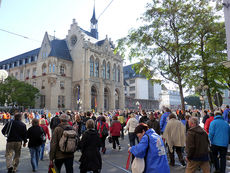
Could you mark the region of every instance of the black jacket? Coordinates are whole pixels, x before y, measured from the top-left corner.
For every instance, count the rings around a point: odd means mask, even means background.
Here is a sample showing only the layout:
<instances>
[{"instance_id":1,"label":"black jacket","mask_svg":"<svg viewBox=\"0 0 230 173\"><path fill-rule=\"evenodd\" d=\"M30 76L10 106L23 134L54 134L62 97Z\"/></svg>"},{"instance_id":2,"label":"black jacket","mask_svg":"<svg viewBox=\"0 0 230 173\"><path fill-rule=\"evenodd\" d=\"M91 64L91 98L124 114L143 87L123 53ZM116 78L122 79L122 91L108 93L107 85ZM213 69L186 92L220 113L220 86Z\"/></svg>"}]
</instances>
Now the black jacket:
<instances>
[{"instance_id":1,"label":"black jacket","mask_svg":"<svg viewBox=\"0 0 230 173\"><path fill-rule=\"evenodd\" d=\"M29 128L27 132L27 137L29 140L28 146L29 148L33 147L37 147L41 145L42 145L42 141L40 137L41 136L43 132L40 126L33 126Z\"/></svg>"},{"instance_id":2,"label":"black jacket","mask_svg":"<svg viewBox=\"0 0 230 173\"><path fill-rule=\"evenodd\" d=\"M102 168L102 161L101 156L99 150L101 145L101 141L99 136L95 129L91 129L86 131L85 131L79 144L82 154L80 159L79 161L81 162L80 167L81 170L88 171L94 171Z\"/></svg>"},{"instance_id":3,"label":"black jacket","mask_svg":"<svg viewBox=\"0 0 230 173\"><path fill-rule=\"evenodd\" d=\"M60 121L60 119L57 115L51 119L50 127L53 131L61 122Z\"/></svg>"},{"instance_id":4,"label":"black jacket","mask_svg":"<svg viewBox=\"0 0 230 173\"><path fill-rule=\"evenodd\" d=\"M155 118L154 120L149 120L148 119L147 124L149 128L153 128L158 135L160 135L160 125L159 120L158 122Z\"/></svg>"},{"instance_id":5,"label":"black jacket","mask_svg":"<svg viewBox=\"0 0 230 173\"><path fill-rule=\"evenodd\" d=\"M146 124L149 119L147 116L142 116L139 121L139 123L145 123Z\"/></svg>"},{"instance_id":6,"label":"black jacket","mask_svg":"<svg viewBox=\"0 0 230 173\"><path fill-rule=\"evenodd\" d=\"M25 144L27 141L26 134L27 130L26 129L26 125L22 122L19 120L12 120L6 124L3 128L2 130L2 134L4 135L8 132L6 132L8 126L8 124L9 126L12 121L12 124L10 132L8 137L7 138L7 142L20 142L24 141Z\"/></svg>"}]
</instances>

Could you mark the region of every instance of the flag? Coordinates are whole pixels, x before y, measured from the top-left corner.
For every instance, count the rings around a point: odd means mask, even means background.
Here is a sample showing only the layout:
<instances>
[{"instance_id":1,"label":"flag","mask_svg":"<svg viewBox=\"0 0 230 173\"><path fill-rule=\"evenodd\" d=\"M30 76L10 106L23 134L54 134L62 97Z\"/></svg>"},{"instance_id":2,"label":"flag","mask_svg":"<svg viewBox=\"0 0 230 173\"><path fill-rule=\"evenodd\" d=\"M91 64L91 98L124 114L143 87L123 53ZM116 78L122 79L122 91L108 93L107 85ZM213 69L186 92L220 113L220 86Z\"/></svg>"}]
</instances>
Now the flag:
<instances>
[{"instance_id":1,"label":"flag","mask_svg":"<svg viewBox=\"0 0 230 173\"><path fill-rule=\"evenodd\" d=\"M95 98L95 108L97 108L97 104L96 95Z\"/></svg>"}]
</instances>

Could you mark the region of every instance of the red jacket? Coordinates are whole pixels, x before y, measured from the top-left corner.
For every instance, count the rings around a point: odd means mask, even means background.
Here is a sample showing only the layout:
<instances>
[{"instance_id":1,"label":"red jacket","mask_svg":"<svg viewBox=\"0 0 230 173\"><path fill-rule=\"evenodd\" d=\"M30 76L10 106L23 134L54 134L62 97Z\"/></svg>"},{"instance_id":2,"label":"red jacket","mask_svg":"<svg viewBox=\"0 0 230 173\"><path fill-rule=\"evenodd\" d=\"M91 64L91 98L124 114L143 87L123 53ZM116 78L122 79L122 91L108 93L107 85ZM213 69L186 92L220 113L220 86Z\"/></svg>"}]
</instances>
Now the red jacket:
<instances>
[{"instance_id":1,"label":"red jacket","mask_svg":"<svg viewBox=\"0 0 230 173\"><path fill-rule=\"evenodd\" d=\"M204 126L204 130L208 133L206 134L209 134L209 129L210 123L214 120L214 116L209 116L211 117L207 119Z\"/></svg>"},{"instance_id":2,"label":"red jacket","mask_svg":"<svg viewBox=\"0 0 230 173\"><path fill-rule=\"evenodd\" d=\"M50 139L50 135L49 130L47 126L48 125L42 125L44 124L40 125L43 129L46 134L46 136L48 136L49 141Z\"/></svg>"},{"instance_id":3,"label":"red jacket","mask_svg":"<svg viewBox=\"0 0 230 173\"><path fill-rule=\"evenodd\" d=\"M99 131L100 138L102 138L102 131L105 124L106 126L106 127L108 130L109 132L109 128L108 123L102 122L102 124L99 122L98 121L97 127L98 133Z\"/></svg>"},{"instance_id":4,"label":"red jacket","mask_svg":"<svg viewBox=\"0 0 230 173\"><path fill-rule=\"evenodd\" d=\"M113 136L120 136L120 131L122 128L120 122L117 120L113 120L115 121L112 121L110 129L110 135Z\"/></svg>"}]
</instances>

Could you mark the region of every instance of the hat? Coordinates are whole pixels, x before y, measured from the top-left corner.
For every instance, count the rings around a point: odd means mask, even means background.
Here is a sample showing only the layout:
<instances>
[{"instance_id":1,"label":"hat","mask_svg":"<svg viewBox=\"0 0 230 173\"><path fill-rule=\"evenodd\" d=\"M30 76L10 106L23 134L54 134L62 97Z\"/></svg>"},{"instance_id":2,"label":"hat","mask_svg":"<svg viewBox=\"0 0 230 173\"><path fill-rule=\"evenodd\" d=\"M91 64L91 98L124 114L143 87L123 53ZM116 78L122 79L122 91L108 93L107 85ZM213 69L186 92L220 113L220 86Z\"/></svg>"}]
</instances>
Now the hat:
<instances>
[{"instance_id":1,"label":"hat","mask_svg":"<svg viewBox=\"0 0 230 173\"><path fill-rule=\"evenodd\" d=\"M56 112L55 115L59 115L59 112Z\"/></svg>"}]
</instances>

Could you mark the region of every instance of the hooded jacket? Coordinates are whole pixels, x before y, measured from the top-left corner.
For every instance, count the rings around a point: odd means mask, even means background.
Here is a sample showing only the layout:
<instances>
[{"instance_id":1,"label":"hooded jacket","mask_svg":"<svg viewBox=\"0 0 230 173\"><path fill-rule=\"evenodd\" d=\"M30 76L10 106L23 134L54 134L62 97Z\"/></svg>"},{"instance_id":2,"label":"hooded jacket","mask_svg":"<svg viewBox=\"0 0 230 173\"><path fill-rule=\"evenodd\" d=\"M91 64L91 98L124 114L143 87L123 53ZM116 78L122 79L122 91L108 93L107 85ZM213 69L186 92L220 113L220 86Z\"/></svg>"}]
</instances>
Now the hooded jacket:
<instances>
[{"instance_id":1,"label":"hooded jacket","mask_svg":"<svg viewBox=\"0 0 230 173\"><path fill-rule=\"evenodd\" d=\"M162 134L163 133L168 121L170 112L165 112L161 117L160 122L160 126Z\"/></svg>"},{"instance_id":2,"label":"hooded jacket","mask_svg":"<svg viewBox=\"0 0 230 173\"><path fill-rule=\"evenodd\" d=\"M164 144L161 138L153 129L150 129L146 131L145 134L137 145L131 147L130 151L134 156L139 158L143 158L147 155L145 166L145 170L144 173L170 173L170 169L168 163L167 156L165 150ZM148 147L148 151L147 153L147 149ZM148 137L149 135L149 139Z\"/></svg>"},{"instance_id":3,"label":"hooded jacket","mask_svg":"<svg viewBox=\"0 0 230 173\"><path fill-rule=\"evenodd\" d=\"M187 157L189 160L200 161L208 161L209 145L209 141L207 133L198 125L198 126L190 128L187 133L186 142L186 149Z\"/></svg>"},{"instance_id":4,"label":"hooded jacket","mask_svg":"<svg viewBox=\"0 0 230 173\"><path fill-rule=\"evenodd\" d=\"M209 138L211 142L212 145L215 145L224 147L228 147L229 141L230 129L229 125L224 119L221 115L218 115L214 117L214 119L211 123L209 129Z\"/></svg>"}]
</instances>

